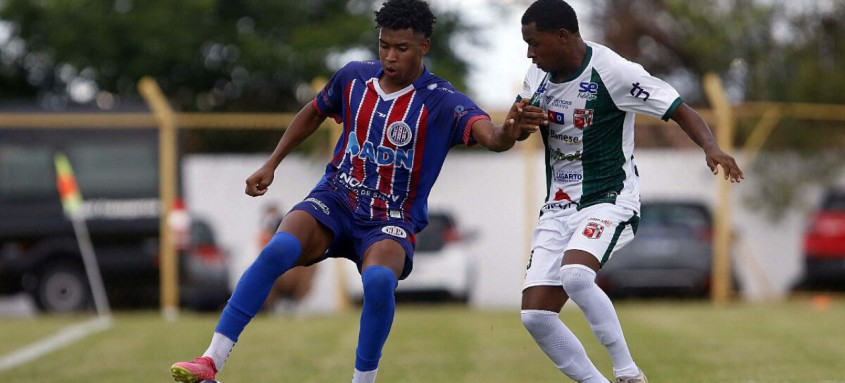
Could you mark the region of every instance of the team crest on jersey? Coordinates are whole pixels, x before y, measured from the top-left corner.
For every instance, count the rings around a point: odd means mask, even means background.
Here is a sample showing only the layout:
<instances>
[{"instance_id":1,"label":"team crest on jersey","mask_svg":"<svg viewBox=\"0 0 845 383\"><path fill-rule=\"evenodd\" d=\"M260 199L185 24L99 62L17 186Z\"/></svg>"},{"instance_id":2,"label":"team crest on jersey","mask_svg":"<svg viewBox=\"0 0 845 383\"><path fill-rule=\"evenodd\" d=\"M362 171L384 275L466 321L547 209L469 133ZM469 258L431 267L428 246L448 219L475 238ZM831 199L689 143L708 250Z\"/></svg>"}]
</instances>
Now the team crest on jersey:
<instances>
[{"instance_id":1,"label":"team crest on jersey","mask_svg":"<svg viewBox=\"0 0 845 383\"><path fill-rule=\"evenodd\" d=\"M406 145L410 142L412 138L412 134L411 129L409 125L403 121L398 121L392 123L388 126L387 131L388 140L393 144L399 147Z\"/></svg>"},{"instance_id":2,"label":"team crest on jersey","mask_svg":"<svg viewBox=\"0 0 845 383\"><path fill-rule=\"evenodd\" d=\"M573 123L575 127L582 130L592 125L593 122L594 110L590 109L575 109L573 116Z\"/></svg>"},{"instance_id":3,"label":"team crest on jersey","mask_svg":"<svg viewBox=\"0 0 845 383\"><path fill-rule=\"evenodd\" d=\"M591 239L596 239L600 238L604 230L604 226L595 222L589 222L586 226L583 232L583 235Z\"/></svg>"},{"instance_id":4,"label":"team crest on jersey","mask_svg":"<svg viewBox=\"0 0 845 383\"><path fill-rule=\"evenodd\" d=\"M384 233L395 237L402 238L407 238L408 236L406 231L400 227L396 226L385 226L380 230Z\"/></svg>"}]
</instances>

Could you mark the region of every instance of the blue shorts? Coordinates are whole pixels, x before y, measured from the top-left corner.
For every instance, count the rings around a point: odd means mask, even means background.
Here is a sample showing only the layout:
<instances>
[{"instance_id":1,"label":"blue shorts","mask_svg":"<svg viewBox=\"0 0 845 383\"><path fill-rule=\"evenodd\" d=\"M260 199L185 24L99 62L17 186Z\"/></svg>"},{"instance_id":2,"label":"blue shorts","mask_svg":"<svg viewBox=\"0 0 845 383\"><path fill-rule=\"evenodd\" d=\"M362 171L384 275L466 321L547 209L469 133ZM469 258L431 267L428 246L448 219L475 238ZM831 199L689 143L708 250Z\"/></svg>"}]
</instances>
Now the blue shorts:
<instances>
[{"instance_id":1,"label":"blue shorts","mask_svg":"<svg viewBox=\"0 0 845 383\"><path fill-rule=\"evenodd\" d=\"M340 191L323 189L315 189L301 202L295 205L291 210L300 210L309 214L332 231L334 235L334 239L322 257L316 260L312 264L330 257L335 258L346 258L355 262L360 273L365 251L376 242L386 239L391 239L399 243L405 251L406 258L403 271L399 279L404 279L410 274L413 267L413 256L415 244L415 237L412 223L403 219L385 220L371 220L355 215L345 202L346 197L344 193Z\"/></svg>"}]
</instances>

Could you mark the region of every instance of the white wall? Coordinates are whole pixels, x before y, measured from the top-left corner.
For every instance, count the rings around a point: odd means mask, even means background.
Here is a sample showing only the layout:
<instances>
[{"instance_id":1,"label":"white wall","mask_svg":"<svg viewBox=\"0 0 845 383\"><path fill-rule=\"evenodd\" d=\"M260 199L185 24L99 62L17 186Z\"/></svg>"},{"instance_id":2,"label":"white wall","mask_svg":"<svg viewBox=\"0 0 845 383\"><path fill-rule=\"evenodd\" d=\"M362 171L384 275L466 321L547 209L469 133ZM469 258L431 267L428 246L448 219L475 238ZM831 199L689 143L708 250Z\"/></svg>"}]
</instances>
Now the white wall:
<instances>
[{"instance_id":1,"label":"white wall","mask_svg":"<svg viewBox=\"0 0 845 383\"><path fill-rule=\"evenodd\" d=\"M480 261L476 288L470 302L473 306L489 308L515 308L519 306L520 292L530 235L544 191L545 184L542 152L535 153L529 161L520 149L499 154L477 151L451 153L429 199L430 209L448 209L454 212L464 228L478 231L477 256ZM190 212L208 219L215 229L219 240L233 255L233 283L259 252L256 238L261 212L268 203L281 203L286 210L302 199L323 174L324 158L289 157L276 172L276 179L266 196L255 198L244 195L245 179L262 164L266 155L246 156L189 156L183 163L185 194ZM753 184L758 181L747 177L746 181L732 187L732 218L740 240L736 249L738 263L746 286L745 297L753 300L783 297L800 271L800 244L806 214L794 211L778 224L772 224L761 215L744 208L742 200L753 197ZM670 198L703 200L713 206L716 199L716 177L710 174L701 151L643 150L636 153L643 199ZM340 289L333 262L324 262L318 270L315 288L305 305L314 310L331 310L337 306Z\"/></svg>"}]
</instances>

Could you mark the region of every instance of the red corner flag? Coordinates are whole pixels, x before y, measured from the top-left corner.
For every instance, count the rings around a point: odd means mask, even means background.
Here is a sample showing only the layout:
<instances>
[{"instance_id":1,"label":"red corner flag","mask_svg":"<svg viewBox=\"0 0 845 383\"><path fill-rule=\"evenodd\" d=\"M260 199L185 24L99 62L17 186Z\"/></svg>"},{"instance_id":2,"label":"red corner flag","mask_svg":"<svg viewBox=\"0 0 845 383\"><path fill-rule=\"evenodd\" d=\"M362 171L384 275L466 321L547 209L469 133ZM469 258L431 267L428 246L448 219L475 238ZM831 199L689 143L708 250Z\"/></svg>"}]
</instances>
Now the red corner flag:
<instances>
[{"instance_id":1,"label":"red corner flag","mask_svg":"<svg viewBox=\"0 0 845 383\"><path fill-rule=\"evenodd\" d=\"M81 213L82 197L80 192L69 161L65 155L61 153L56 153L55 157L55 161L57 180L57 186L63 208L67 217L75 217Z\"/></svg>"}]
</instances>

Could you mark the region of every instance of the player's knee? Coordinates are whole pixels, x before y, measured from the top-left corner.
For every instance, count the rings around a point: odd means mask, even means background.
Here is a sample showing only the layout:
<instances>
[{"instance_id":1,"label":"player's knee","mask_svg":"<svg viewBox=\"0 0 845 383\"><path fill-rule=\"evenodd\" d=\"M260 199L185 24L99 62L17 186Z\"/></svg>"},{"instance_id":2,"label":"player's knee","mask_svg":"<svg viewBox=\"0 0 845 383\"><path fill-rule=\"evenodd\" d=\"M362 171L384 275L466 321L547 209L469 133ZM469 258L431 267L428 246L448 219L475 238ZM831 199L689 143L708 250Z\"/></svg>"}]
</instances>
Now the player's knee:
<instances>
[{"instance_id":1,"label":"player's knee","mask_svg":"<svg viewBox=\"0 0 845 383\"><path fill-rule=\"evenodd\" d=\"M550 323L558 319L558 313L541 310L521 310L521 316L522 324L531 335L536 338L541 337L550 331Z\"/></svg>"},{"instance_id":2,"label":"player's knee","mask_svg":"<svg viewBox=\"0 0 845 383\"><path fill-rule=\"evenodd\" d=\"M393 295L397 284L397 280L392 270L386 267L375 265L365 269L362 274L362 278L365 303L368 299L372 302L379 302L385 298Z\"/></svg>"},{"instance_id":3,"label":"player's knee","mask_svg":"<svg viewBox=\"0 0 845 383\"><path fill-rule=\"evenodd\" d=\"M561 268L560 275L562 287L571 298L578 293L594 286L595 282L596 273L588 268L575 265L566 265Z\"/></svg>"},{"instance_id":4,"label":"player's knee","mask_svg":"<svg viewBox=\"0 0 845 383\"><path fill-rule=\"evenodd\" d=\"M279 275L294 266L301 252L301 245L298 239L294 235L284 232L280 232L275 234L269 243L263 249L256 260L255 263L273 270L279 270Z\"/></svg>"}]
</instances>

